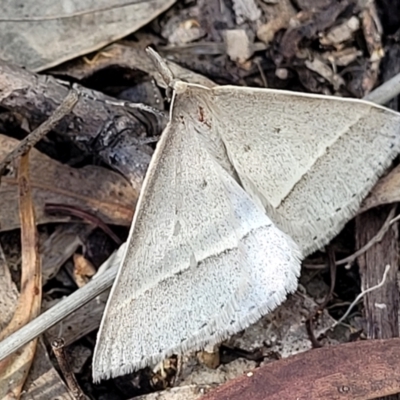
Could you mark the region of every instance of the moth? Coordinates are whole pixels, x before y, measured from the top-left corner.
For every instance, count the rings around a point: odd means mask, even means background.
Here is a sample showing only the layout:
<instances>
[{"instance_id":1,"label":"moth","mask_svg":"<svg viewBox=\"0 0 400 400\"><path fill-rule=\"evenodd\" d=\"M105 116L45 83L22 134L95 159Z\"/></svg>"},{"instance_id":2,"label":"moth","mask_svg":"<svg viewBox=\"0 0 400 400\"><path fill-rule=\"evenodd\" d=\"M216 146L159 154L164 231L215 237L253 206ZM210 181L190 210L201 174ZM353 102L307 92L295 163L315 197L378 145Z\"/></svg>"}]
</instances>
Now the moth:
<instances>
[{"instance_id":1,"label":"moth","mask_svg":"<svg viewBox=\"0 0 400 400\"><path fill-rule=\"evenodd\" d=\"M400 114L365 101L266 89L230 86L209 88L175 79L165 63L155 51L147 50L173 94L169 122L160 139L148 170L138 202L122 264L112 289L99 331L93 364L94 380L122 375L160 361L169 355L219 342L253 323L280 304L297 286L301 259L330 241L354 215L360 203L400 150Z\"/></svg>"}]
</instances>

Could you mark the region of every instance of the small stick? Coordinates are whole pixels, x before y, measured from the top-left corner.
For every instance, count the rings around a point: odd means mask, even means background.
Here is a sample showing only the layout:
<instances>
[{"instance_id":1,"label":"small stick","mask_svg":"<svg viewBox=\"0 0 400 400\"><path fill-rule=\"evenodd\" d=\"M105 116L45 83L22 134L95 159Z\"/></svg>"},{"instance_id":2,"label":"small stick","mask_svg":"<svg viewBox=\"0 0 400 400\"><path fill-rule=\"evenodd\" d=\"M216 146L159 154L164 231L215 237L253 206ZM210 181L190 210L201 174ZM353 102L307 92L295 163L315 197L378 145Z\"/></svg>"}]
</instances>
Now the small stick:
<instances>
[{"instance_id":1,"label":"small stick","mask_svg":"<svg viewBox=\"0 0 400 400\"><path fill-rule=\"evenodd\" d=\"M3 340L0 345L0 361L20 348L75 311L91 300L99 295L111 286L117 274L118 269L118 265L116 265L107 270L98 277L93 279L87 284L70 295L20 329Z\"/></svg>"},{"instance_id":2,"label":"small stick","mask_svg":"<svg viewBox=\"0 0 400 400\"><path fill-rule=\"evenodd\" d=\"M23 139L0 163L0 178L8 165L17 158L25 153L33 147L38 142L50 131L55 127L57 123L71 111L77 103L79 99L79 95L77 91L72 89L50 117L43 123Z\"/></svg>"},{"instance_id":3,"label":"small stick","mask_svg":"<svg viewBox=\"0 0 400 400\"><path fill-rule=\"evenodd\" d=\"M103 230L117 245L121 245L122 243L121 239L110 229L106 223L96 216L84 210L83 210L71 205L63 204L45 203L45 211L50 213L55 212L63 212L69 215L75 216Z\"/></svg>"},{"instance_id":4,"label":"small stick","mask_svg":"<svg viewBox=\"0 0 400 400\"><path fill-rule=\"evenodd\" d=\"M381 228L375 236L367 243L361 248L351 255L347 257L336 262L336 266L342 265L349 264L353 262L361 255L368 251L372 246L381 241L390 227L396 222L400 219L400 215L393 218L396 210L396 204L391 210L386 220Z\"/></svg>"},{"instance_id":5,"label":"small stick","mask_svg":"<svg viewBox=\"0 0 400 400\"><path fill-rule=\"evenodd\" d=\"M65 380L70 391L75 400L87 400L88 398L83 392L78 383L74 374L73 374L69 359L65 351L65 343L63 338L56 338L52 343L52 349Z\"/></svg>"},{"instance_id":6,"label":"small stick","mask_svg":"<svg viewBox=\"0 0 400 400\"><path fill-rule=\"evenodd\" d=\"M351 303L346 312L341 318L332 325L331 329L335 327L344 321L344 319L348 316L355 305L368 293L377 289L378 289L383 286L386 280L387 275L390 269L390 265L386 265L384 273L381 282L361 292L352 303Z\"/></svg>"},{"instance_id":7,"label":"small stick","mask_svg":"<svg viewBox=\"0 0 400 400\"><path fill-rule=\"evenodd\" d=\"M137 110L141 111L146 112L153 115L157 118L165 118L165 113L160 110L142 103L135 103L124 100L113 99L103 98L99 97L98 92L94 92L86 88L74 84L72 87L79 92L79 95L93 101L101 102L107 104L118 107L122 107L133 110ZM59 81L63 84L67 84L64 81Z\"/></svg>"},{"instance_id":8,"label":"small stick","mask_svg":"<svg viewBox=\"0 0 400 400\"><path fill-rule=\"evenodd\" d=\"M335 262L336 266L344 265L348 265L354 262L358 257L362 255L369 250L372 246L381 241L390 227L396 222L400 219L400 214L393 219L396 209L396 204L391 210L386 220L380 229L375 236L371 238L371 240L358 250L349 256L346 257ZM311 264L307 265L306 263L305 267L312 269L319 269L326 268L327 264L317 264L313 265Z\"/></svg>"},{"instance_id":9,"label":"small stick","mask_svg":"<svg viewBox=\"0 0 400 400\"><path fill-rule=\"evenodd\" d=\"M381 85L364 97L364 100L370 101L382 105L388 103L390 100L399 95L400 91L400 73L399 73Z\"/></svg>"}]
</instances>

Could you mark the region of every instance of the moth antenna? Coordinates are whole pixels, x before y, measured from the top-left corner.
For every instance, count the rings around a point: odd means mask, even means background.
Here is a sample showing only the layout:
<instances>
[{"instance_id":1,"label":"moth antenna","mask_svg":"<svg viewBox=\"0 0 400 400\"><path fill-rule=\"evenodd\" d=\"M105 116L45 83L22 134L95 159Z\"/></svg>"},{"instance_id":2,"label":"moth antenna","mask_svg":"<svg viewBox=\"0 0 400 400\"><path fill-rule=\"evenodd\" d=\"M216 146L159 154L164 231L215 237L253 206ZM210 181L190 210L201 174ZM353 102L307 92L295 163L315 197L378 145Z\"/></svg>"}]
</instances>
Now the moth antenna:
<instances>
[{"instance_id":1,"label":"moth antenna","mask_svg":"<svg viewBox=\"0 0 400 400\"><path fill-rule=\"evenodd\" d=\"M174 79L174 77L171 71L167 65L165 61L155 50L150 47L146 47L146 51L149 57L153 63L155 67L162 77L167 86L170 87Z\"/></svg>"}]
</instances>

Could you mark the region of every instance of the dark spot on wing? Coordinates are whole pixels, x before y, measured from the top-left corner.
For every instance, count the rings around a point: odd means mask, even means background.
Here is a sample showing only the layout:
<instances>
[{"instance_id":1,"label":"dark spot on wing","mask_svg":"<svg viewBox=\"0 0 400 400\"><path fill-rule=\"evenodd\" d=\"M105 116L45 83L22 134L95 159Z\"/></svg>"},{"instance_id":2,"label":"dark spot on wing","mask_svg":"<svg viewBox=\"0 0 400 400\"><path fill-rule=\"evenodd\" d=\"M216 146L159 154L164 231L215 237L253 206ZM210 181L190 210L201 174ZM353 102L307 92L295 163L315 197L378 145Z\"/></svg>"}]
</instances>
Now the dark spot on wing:
<instances>
[{"instance_id":1,"label":"dark spot on wing","mask_svg":"<svg viewBox=\"0 0 400 400\"><path fill-rule=\"evenodd\" d=\"M204 111L203 107L199 106L198 108L199 114L198 119L200 122L204 122Z\"/></svg>"},{"instance_id":2,"label":"dark spot on wing","mask_svg":"<svg viewBox=\"0 0 400 400\"><path fill-rule=\"evenodd\" d=\"M175 224L174 229L173 235L176 236L180 233L181 229L181 224L178 219Z\"/></svg>"}]
</instances>

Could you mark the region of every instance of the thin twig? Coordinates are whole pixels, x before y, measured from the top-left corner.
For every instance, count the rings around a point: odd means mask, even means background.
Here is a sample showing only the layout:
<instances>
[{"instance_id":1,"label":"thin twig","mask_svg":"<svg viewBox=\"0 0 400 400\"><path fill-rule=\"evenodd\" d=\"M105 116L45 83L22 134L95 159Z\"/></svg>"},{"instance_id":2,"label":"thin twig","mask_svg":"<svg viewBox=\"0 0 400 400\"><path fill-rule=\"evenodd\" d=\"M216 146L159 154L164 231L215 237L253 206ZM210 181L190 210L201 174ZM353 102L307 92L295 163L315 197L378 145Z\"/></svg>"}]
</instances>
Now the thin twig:
<instances>
[{"instance_id":1,"label":"thin twig","mask_svg":"<svg viewBox=\"0 0 400 400\"><path fill-rule=\"evenodd\" d=\"M400 219L400 214L394 218L393 217L395 213L397 205L392 207L392 208L387 218L381 228L375 236L367 243L361 248L349 256L337 261L336 261L335 265L338 266L343 265L347 265L353 263L358 257L362 255L372 247L372 246L381 241L390 227L391 226ZM305 267L312 269L320 269L328 267L326 264L321 264L311 265L304 264Z\"/></svg>"},{"instance_id":2,"label":"thin twig","mask_svg":"<svg viewBox=\"0 0 400 400\"><path fill-rule=\"evenodd\" d=\"M255 61L255 63L259 71L263 84L264 87L267 88L268 88L268 84L267 79L265 75L264 70L262 68L259 58L256 58Z\"/></svg>"},{"instance_id":3,"label":"thin twig","mask_svg":"<svg viewBox=\"0 0 400 400\"><path fill-rule=\"evenodd\" d=\"M113 99L103 98L99 97L99 92L94 92L88 89L76 84L75 83L72 87L79 92L81 96L93 101L101 102L107 104L118 107L122 107L133 110L137 110L141 111L146 112L153 115L158 118L165 118L165 112L156 108L147 105L142 103L135 103L124 100ZM64 85L64 81L59 81L62 82Z\"/></svg>"},{"instance_id":4,"label":"thin twig","mask_svg":"<svg viewBox=\"0 0 400 400\"><path fill-rule=\"evenodd\" d=\"M353 262L361 255L368 251L372 246L381 241L390 227L392 225L400 219L400 215L394 218L393 219L396 209L397 205L392 207L388 216L381 228L375 236L367 243L361 248L351 255L347 257L336 262L336 266L349 264Z\"/></svg>"},{"instance_id":5,"label":"thin twig","mask_svg":"<svg viewBox=\"0 0 400 400\"><path fill-rule=\"evenodd\" d=\"M71 393L75 400L87 400L88 398L83 392L77 381L70 364L69 359L65 351L65 343L63 338L57 338L51 343L53 351L64 378Z\"/></svg>"},{"instance_id":6,"label":"thin twig","mask_svg":"<svg viewBox=\"0 0 400 400\"><path fill-rule=\"evenodd\" d=\"M384 273L381 282L376 285L369 288L361 292L356 298L350 305L345 314L337 321L333 324L331 328L333 328L340 324L343 320L347 318L353 308L366 294L375 290L378 289L383 286L386 280L387 275L390 269L390 265L386 265Z\"/></svg>"},{"instance_id":7,"label":"thin twig","mask_svg":"<svg viewBox=\"0 0 400 400\"><path fill-rule=\"evenodd\" d=\"M51 213L56 212L61 212L78 217L87 222L103 230L117 245L121 245L122 243L121 239L110 229L106 223L96 216L86 211L71 205L63 204L45 203L45 211Z\"/></svg>"},{"instance_id":8,"label":"thin twig","mask_svg":"<svg viewBox=\"0 0 400 400\"><path fill-rule=\"evenodd\" d=\"M14 160L28 151L50 131L54 128L59 121L69 113L70 113L79 100L79 95L76 90L72 89L50 117L32 132L25 137L0 163L0 179L6 167Z\"/></svg>"},{"instance_id":9,"label":"thin twig","mask_svg":"<svg viewBox=\"0 0 400 400\"><path fill-rule=\"evenodd\" d=\"M118 252L111 257L106 262L111 263L113 266L97 277L97 273L90 282L67 297L20 329L0 342L0 361L17 350L78 309L102 293L110 287L115 279L120 261L118 259Z\"/></svg>"},{"instance_id":10,"label":"thin twig","mask_svg":"<svg viewBox=\"0 0 400 400\"><path fill-rule=\"evenodd\" d=\"M399 73L384 83L364 97L364 99L382 105L387 103L394 98L400 94L400 73Z\"/></svg>"}]
</instances>

